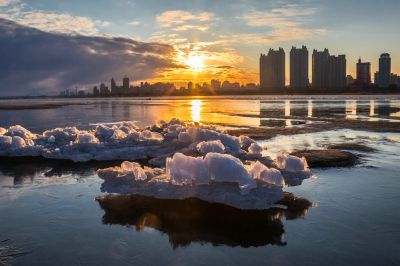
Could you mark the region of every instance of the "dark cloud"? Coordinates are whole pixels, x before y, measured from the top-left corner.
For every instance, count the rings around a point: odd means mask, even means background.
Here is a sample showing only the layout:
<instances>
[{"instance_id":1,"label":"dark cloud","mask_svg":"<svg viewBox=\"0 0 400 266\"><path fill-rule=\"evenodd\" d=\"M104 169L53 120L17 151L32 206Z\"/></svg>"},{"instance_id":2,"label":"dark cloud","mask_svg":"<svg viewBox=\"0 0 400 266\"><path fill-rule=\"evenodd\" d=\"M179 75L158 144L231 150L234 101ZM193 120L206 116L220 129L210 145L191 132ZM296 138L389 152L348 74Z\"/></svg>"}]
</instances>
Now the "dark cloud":
<instances>
[{"instance_id":1,"label":"dark cloud","mask_svg":"<svg viewBox=\"0 0 400 266\"><path fill-rule=\"evenodd\" d=\"M233 67L231 66L225 65L223 66L218 66L215 68L226 69L230 69Z\"/></svg>"},{"instance_id":2,"label":"dark cloud","mask_svg":"<svg viewBox=\"0 0 400 266\"><path fill-rule=\"evenodd\" d=\"M136 80L152 78L164 69L178 67L172 59L175 51L173 47L165 44L141 42L126 38L115 37L68 35L49 33L17 24L11 20L0 19L0 96L26 95L56 93L62 90L76 86L83 86L109 80L112 76L120 78L125 74Z\"/></svg>"}]
</instances>

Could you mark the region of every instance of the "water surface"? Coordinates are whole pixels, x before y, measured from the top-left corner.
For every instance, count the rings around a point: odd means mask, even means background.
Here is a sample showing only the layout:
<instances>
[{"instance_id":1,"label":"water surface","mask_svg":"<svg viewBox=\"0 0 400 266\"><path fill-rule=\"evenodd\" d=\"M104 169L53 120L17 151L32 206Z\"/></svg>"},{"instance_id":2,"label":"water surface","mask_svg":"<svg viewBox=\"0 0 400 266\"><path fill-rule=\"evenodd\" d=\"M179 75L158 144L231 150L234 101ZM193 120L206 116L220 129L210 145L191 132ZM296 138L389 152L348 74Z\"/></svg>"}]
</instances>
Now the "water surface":
<instances>
[{"instance_id":1,"label":"water surface","mask_svg":"<svg viewBox=\"0 0 400 266\"><path fill-rule=\"evenodd\" d=\"M150 201L139 205L137 200L126 205L102 206L95 199L99 194L102 181L94 175L94 170L104 165L93 164L79 165L63 162L28 160L12 161L2 160L0 164L0 239L10 239L15 247L28 253L11 261L16 265L258 265L272 264L283 265L400 265L400 184L398 174L400 139L400 133L375 133L344 129L280 137L258 141L268 148L267 155L283 150L288 151L305 148L323 148L331 143L354 142L370 146L378 150L372 153L358 153L363 163L351 168L312 169L317 177L303 181L302 185L284 188L313 202L312 207L292 215L234 212L221 208L215 209L222 214L217 216L207 213L199 212L209 207L201 205L165 205ZM399 100L395 97L352 97L346 98L307 98L273 99L254 97L242 99L86 99L67 100L77 104L54 109L34 110L0 111L0 126L6 127L12 124L20 124L37 132L50 128L69 125L88 127L95 123L137 119L141 125L148 125L159 119L178 117L187 121L211 122L239 126L261 126L265 127L302 126L294 121L315 123L326 118L338 117L346 119L382 119L397 123L399 115ZM247 222L252 227L241 225Z\"/></svg>"}]
</instances>

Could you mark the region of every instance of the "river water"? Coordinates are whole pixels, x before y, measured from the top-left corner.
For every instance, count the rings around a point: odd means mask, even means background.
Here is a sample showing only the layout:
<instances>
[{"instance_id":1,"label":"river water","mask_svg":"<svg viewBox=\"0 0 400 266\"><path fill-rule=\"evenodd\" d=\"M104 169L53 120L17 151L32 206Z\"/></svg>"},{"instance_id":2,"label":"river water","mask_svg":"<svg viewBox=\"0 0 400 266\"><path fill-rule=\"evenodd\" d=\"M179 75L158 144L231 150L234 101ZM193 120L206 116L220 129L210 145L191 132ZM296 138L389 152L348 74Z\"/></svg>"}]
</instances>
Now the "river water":
<instances>
[{"instance_id":1,"label":"river water","mask_svg":"<svg viewBox=\"0 0 400 266\"><path fill-rule=\"evenodd\" d=\"M400 133L374 133L361 130L340 129L307 134L283 136L258 141L272 153L307 148L321 148L332 143L355 142L375 148L376 152L356 152L361 158L361 163L351 168L312 169L315 177L304 181L301 185L287 187L283 189L314 202L312 207L294 215L269 218L238 212L229 212L216 215L215 211L192 220L187 217L187 213L196 213L198 209L188 209L181 205L154 207L155 203L103 206L94 199L102 194L100 188L102 181L94 173L99 164L77 165L66 163L1 159L0 166L0 240L25 253L10 262L16 265L264 265L400 265L400 181L398 171L400 160ZM186 121L220 124L225 126L288 127L302 126L306 123L321 123L326 118L337 118L400 122L400 101L398 96L267 97L255 97L222 98L79 99L14 100L1 101L0 105L31 105L49 103L67 104L59 108L27 110L0 110L0 128L18 124L36 132L55 127L75 126L88 129L96 124L128 120L136 121L141 125L149 125L160 119L179 118Z\"/></svg>"}]
</instances>

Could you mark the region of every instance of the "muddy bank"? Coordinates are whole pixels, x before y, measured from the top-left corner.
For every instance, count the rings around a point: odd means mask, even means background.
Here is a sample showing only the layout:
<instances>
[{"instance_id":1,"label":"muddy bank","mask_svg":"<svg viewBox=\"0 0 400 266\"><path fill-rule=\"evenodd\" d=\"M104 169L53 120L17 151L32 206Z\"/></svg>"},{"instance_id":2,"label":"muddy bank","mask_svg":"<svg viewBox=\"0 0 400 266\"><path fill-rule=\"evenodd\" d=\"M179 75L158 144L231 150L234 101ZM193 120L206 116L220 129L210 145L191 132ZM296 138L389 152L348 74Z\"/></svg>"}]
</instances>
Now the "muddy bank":
<instances>
[{"instance_id":1,"label":"muddy bank","mask_svg":"<svg viewBox=\"0 0 400 266\"><path fill-rule=\"evenodd\" d=\"M327 147L328 149L343 150L351 150L365 152L372 152L377 150L373 148L362 144L352 143L340 143L338 144L334 144L330 145Z\"/></svg>"},{"instance_id":2,"label":"muddy bank","mask_svg":"<svg viewBox=\"0 0 400 266\"><path fill-rule=\"evenodd\" d=\"M335 150L305 150L293 152L290 154L299 157L305 157L310 167L345 167L354 166L357 162L357 156L349 152L340 150Z\"/></svg>"},{"instance_id":3,"label":"muddy bank","mask_svg":"<svg viewBox=\"0 0 400 266\"><path fill-rule=\"evenodd\" d=\"M251 138L256 139L268 139L274 137L278 135L288 135L310 133L329 130L338 129L346 129L361 130L375 132L400 132L400 123L396 122L378 121L370 121L348 120L339 120L326 120L319 123L312 123L297 127L275 127L261 128L257 127L239 128L231 128L224 130L229 134L236 136L245 135Z\"/></svg>"}]
</instances>

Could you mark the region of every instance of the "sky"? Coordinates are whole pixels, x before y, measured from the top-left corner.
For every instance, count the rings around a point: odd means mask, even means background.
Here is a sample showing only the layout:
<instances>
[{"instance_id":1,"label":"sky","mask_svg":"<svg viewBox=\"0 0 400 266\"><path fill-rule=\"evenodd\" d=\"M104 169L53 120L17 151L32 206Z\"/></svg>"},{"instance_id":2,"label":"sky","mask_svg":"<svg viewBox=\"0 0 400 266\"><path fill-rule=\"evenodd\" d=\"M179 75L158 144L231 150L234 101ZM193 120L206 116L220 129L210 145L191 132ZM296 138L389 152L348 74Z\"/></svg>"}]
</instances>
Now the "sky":
<instances>
[{"instance_id":1,"label":"sky","mask_svg":"<svg viewBox=\"0 0 400 266\"><path fill-rule=\"evenodd\" d=\"M372 73L377 70L379 54L389 52L392 58L392 72L400 74L400 36L399 32L400 18L400 0L338 0L334 1L322 0L279 0L275 1L261 0L148 0L144 1L134 0L59 1L49 0L0 0L0 81L3 85L0 89L0 96L50 94L72 87L91 88L95 83L108 82L113 76L120 84L124 75L130 76L133 85L145 80L152 82L174 82L178 87L191 80L201 83L212 79L227 80L243 83L258 82L258 62L260 53L265 53L271 48L283 47L286 53L287 83L289 78L289 50L293 46L307 45L311 57L312 50L328 48L331 54L345 54L347 59L347 73L355 76L355 64L359 57L371 63Z\"/></svg>"}]
</instances>

